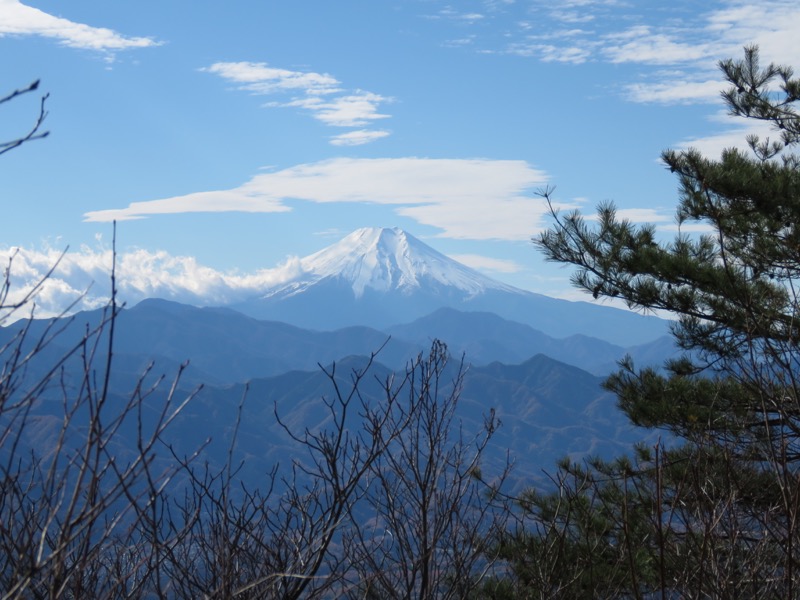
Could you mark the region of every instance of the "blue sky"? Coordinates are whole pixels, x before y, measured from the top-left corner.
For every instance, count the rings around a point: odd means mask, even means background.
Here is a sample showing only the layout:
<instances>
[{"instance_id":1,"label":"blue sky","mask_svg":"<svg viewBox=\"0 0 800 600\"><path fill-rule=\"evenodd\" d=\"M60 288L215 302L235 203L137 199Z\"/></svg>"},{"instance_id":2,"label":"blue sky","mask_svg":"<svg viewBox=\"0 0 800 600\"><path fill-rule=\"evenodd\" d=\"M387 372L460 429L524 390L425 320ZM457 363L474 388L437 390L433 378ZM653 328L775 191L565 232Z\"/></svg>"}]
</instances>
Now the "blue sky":
<instances>
[{"instance_id":1,"label":"blue sky","mask_svg":"<svg viewBox=\"0 0 800 600\"><path fill-rule=\"evenodd\" d=\"M4 217L0 222L0 249L22 248L15 260L16 283L21 290L67 245L70 249L57 279L40 301L53 308L76 296L92 281L106 280L113 219L117 219L122 282L131 299L152 295L209 297L268 283L293 262L364 226L399 226L443 252L513 286L570 298L569 271L545 263L528 241L549 222L537 190L551 184L561 205L592 212L597 203L612 199L631 220L655 222L666 236L673 228L676 182L657 160L662 149L695 145L710 155L742 140L755 126L725 117L717 60L741 56L744 44L759 44L764 60L800 66L800 8L795 1L631 2L620 0L482 0L264 1L140 0L136 2L0 0L0 96L39 78L47 99L46 137L0 157ZM0 141L22 134L37 116L39 97L31 94L0 106Z\"/></svg>"}]
</instances>

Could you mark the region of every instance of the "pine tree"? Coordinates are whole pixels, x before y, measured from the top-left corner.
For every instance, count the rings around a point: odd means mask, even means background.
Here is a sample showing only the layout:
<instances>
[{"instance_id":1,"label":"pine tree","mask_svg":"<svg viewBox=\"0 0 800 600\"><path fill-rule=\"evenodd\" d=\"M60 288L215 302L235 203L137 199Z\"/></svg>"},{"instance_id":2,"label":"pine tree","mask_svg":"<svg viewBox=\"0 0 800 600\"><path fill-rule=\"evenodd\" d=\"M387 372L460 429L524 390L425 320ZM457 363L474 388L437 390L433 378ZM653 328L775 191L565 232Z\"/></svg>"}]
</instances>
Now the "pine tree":
<instances>
[{"instance_id":1,"label":"pine tree","mask_svg":"<svg viewBox=\"0 0 800 600\"><path fill-rule=\"evenodd\" d=\"M534 241L549 260L574 266L573 284L596 297L620 298L632 309L667 312L676 318L671 331L684 354L661 368L638 369L628 360L604 384L618 395L619 405L634 424L669 432L667 448L639 448L634 458L580 465L562 464L553 478L559 489L555 494L530 494L522 502L528 525L508 536L517 593L530 597L684 597L688 598L771 597L791 598L800 594L800 530L800 347L800 157L792 151L800 142L800 81L787 66L760 66L758 49L750 46L741 60L726 60L719 65L731 87L722 95L732 115L766 121L774 127L777 139L748 138L749 152L727 149L715 160L693 150L664 152L662 161L679 178L678 224L702 223L710 232L703 235L679 232L670 242L661 242L653 225L637 226L617 217L613 204L600 205L596 223L589 224L577 211L564 216L553 210L554 226ZM538 553L538 567L558 553L574 553L591 541L594 558L602 557L604 568L593 570L574 562L558 561L558 568L535 578L522 562ZM602 535L578 523L601 525ZM542 193L551 205L552 189Z\"/></svg>"}]
</instances>

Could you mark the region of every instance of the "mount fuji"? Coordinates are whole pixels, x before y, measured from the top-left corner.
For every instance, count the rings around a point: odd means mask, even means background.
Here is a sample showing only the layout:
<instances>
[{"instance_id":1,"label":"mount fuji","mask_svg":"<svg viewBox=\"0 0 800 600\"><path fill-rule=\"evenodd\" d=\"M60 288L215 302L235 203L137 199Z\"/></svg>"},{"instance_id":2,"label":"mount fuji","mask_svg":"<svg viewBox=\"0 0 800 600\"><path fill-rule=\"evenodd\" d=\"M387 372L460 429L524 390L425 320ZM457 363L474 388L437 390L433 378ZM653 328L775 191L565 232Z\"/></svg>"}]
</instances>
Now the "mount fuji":
<instances>
[{"instance_id":1,"label":"mount fuji","mask_svg":"<svg viewBox=\"0 0 800 600\"><path fill-rule=\"evenodd\" d=\"M663 320L601 305L556 299L516 288L494 280L442 254L399 228L364 228L355 231L337 243L300 260L301 274L288 282L269 289L257 297L229 306L254 318L281 321L309 329L331 330L354 325L364 325L379 329L416 320L444 307L469 312L479 311L494 313L504 318L527 324L555 338L584 334L625 346L649 342L667 333L667 323Z\"/></svg>"}]
</instances>

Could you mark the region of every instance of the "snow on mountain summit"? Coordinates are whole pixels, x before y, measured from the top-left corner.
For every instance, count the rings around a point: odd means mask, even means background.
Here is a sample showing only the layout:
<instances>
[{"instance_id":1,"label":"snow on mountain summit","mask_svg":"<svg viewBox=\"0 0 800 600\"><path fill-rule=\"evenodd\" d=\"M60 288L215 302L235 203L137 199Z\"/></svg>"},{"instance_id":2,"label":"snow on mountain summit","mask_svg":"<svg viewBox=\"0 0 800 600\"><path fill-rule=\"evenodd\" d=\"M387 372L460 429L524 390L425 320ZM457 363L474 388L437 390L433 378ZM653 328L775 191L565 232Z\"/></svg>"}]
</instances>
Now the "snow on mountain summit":
<instances>
[{"instance_id":1,"label":"snow on mountain summit","mask_svg":"<svg viewBox=\"0 0 800 600\"><path fill-rule=\"evenodd\" d=\"M399 228L372 228L357 229L337 243L302 259L303 283L295 281L292 287L304 287L326 278L342 278L350 284L356 297L361 297L367 288L380 292L395 290L407 292L434 284L458 289L470 296L482 293L488 289L517 290L481 274L442 254Z\"/></svg>"}]
</instances>

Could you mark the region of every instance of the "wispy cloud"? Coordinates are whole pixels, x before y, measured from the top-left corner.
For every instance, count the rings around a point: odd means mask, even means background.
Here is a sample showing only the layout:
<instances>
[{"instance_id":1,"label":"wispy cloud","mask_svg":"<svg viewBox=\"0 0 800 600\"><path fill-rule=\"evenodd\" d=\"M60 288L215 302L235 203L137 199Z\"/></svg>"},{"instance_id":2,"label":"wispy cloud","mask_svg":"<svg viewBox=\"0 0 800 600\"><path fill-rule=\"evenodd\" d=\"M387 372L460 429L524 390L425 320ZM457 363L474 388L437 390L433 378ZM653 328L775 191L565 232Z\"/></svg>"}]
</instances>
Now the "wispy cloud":
<instances>
[{"instance_id":1,"label":"wispy cloud","mask_svg":"<svg viewBox=\"0 0 800 600\"><path fill-rule=\"evenodd\" d=\"M714 99L719 100L720 92L726 87L722 75L705 80L687 81L686 78L667 78L660 82L652 82L628 84L624 86L628 99L639 103L659 103L670 104L704 102Z\"/></svg>"},{"instance_id":2,"label":"wispy cloud","mask_svg":"<svg viewBox=\"0 0 800 600\"><path fill-rule=\"evenodd\" d=\"M460 38L448 40L443 43L443 46L451 48L456 48L469 46L475 43L476 36L471 35Z\"/></svg>"},{"instance_id":3,"label":"wispy cloud","mask_svg":"<svg viewBox=\"0 0 800 600\"><path fill-rule=\"evenodd\" d=\"M634 223L658 223L671 222L674 218L672 214L668 214L658 210L650 208L622 208L616 210L616 217L620 220L625 220ZM599 219L595 213L586 217L587 220L593 221Z\"/></svg>"},{"instance_id":4,"label":"wispy cloud","mask_svg":"<svg viewBox=\"0 0 800 600\"><path fill-rule=\"evenodd\" d=\"M84 215L87 221L103 221L137 219L160 214L196 212L282 212L291 210L285 200L321 203L338 202L394 205L397 213L441 230L440 236L467 239L528 239L546 212L546 205L531 192L549 181L546 173L518 160L411 158L366 159L338 158L257 175L240 186L229 190L195 193L176 197L133 203L126 208L93 211Z\"/></svg>"},{"instance_id":5,"label":"wispy cloud","mask_svg":"<svg viewBox=\"0 0 800 600\"><path fill-rule=\"evenodd\" d=\"M448 257L477 270L501 273L516 273L523 270L523 266L516 261L504 259L500 259L473 254L453 254Z\"/></svg>"},{"instance_id":6,"label":"wispy cloud","mask_svg":"<svg viewBox=\"0 0 800 600\"><path fill-rule=\"evenodd\" d=\"M279 106L298 107L309 110L314 118L328 125L338 127L357 127L365 125L374 120L388 118L389 115L378 113L378 106L389 99L379 95L367 92L358 92L351 95L339 96L329 100L325 100L318 96L312 96L291 101L284 104L270 104L270 106Z\"/></svg>"},{"instance_id":7,"label":"wispy cloud","mask_svg":"<svg viewBox=\"0 0 800 600\"><path fill-rule=\"evenodd\" d=\"M565 0L556 4L542 0L527 1L494 6L513 18L516 24L502 42L496 41L495 53L501 52L529 57L540 61L578 64L597 62L633 67L619 72L637 81L617 82L614 87L623 90L628 100L643 103L717 103L723 86L716 68L717 60L740 56L743 46L755 44L760 47L763 60L789 64L800 64L800 47L795 40L800 27L800 5L794 0L767 0L757 3L740 0L719 0L704 4L699 15L693 4L691 11L683 12L680 0L674 9L655 4L637 3L621 0ZM664 68L681 71L680 77L664 80Z\"/></svg>"},{"instance_id":8,"label":"wispy cloud","mask_svg":"<svg viewBox=\"0 0 800 600\"><path fill-rule=\"evenodd\" d=\"M683 234L698 233L712 233L717 230L711 223L701 222L691 222L679 224L673 221L672 223L663 224L658 226L658 229L663 232L678 232Z\"/></svg>"},{"instance_id":9,"label":"wispy cloud","mask_svg":"<svg viewBox=\"0 0 800 600\"><path fill-rule=\"evenodd\" d=\"M591 41L592 32L576 28L567 29L559 28L544 33L526 34L522 41L511 42L506 48L505 53L535 58L545 62L560 62L578 64L584 63L592 57L596 43ZM531 23L523 22L519 26L526 31L533 29Z\"/></svg>"},{"instance_id":10,"label":"wispy cloud","mask_svg":"<svg viewBox=\"0 0 800 600\"><path fill-rule=\"evenodd\" d=\"M613 63L638 63L662 65L671 65L697 61L708 57L712 50L712 44L704 43L697 44L692 40L686 40L680 39L679 34L684 32L668 33L657 30L653 27L645 25L637 25L626 30L605 35L602 53Z\"/></svg>"},{"instance_id":11,"label":"wispy cloud","mask_svg":"<svg viewBox=\"0 0 800 600\"><path fill-rule=\"evenodd\" d=\"M620 31L603 34L599 54L609 62L648 66L671 66L681 70L680 77L664 80L660 71L642 72L643 81L625 86L629 99L637 102L680 103L694 102L715 103L719 102L719 94L725 87L716 68L717 60L740 56L743 46L755 44L759 46L764 60L791 64L800 60L800 49L794 41L800 26L800 8L795 1L768 0L757 5L736 0L729 0L703 14L698 22L682 22L666 24L641 24Z\"/></svg>"},{"instance_id":12,"label":"wispy cloud","mask_svg":"<svg viewBox=\"0 0 800 600\"><path fill-rule=\"evenodd\" d=\"M578 11L554 11L550 14L557 20L567 23L587 23L593 21L596 17L592 14L586 13L582 13Z\"/></svg>"},{"instance_id":13,"label":"wispy cloud","mask_svg":"<svg viewBox=\"0 0 800 600\"><path fill-rule=\"evenodd\" d=\"M56 39L66 46L112 53L121 50L154 46L160 43L149 37L128 37L110 29L101 27L95 27L52 15L24 4L18 0L0 0L0 36L16 35L23 36L38 36Z\"/></svg>"},{"instance_id":14,"label":"wispy cloud","mask_svg":"<svg viewBox=\"0 0 800 600\"><path fill-rule=\"evenodd\" d=\"M311 72L296 71L270 67L265 63L241 62L219 62L199 70L217 75L227 80L240 84L240 89L248 90L260 94L270 94L291 91L299 91L309 94L330 94L340 91L340 82L330 75Z\"/></svg>"},{"instance_id":15,"label":"wispy cloud","mask_svg":"<svg viewBox=\"0 0 800 600\"><path fill-rule=\"evenodd\" d=\"M723 111L711 116L710 121L721 123L726 128L722 131L712 135L696 138L691 138L680 141L676 146L680 149L694 148L706 156L717 159L726 148L737 148L746 152L750 151L746 140L748 136L754 135L762 139L779 137L768 122L753 120L734 119Z\"/></svg>"},{"instance_id":16,"label":"wispy cloud","mask_svg":"<svg viewBox=\"0 0 800 600\"><path fill-rule=\"evenodd\" d=\"M426 18L433 19L441 19L470 24L483 20L486 16L482 13L465 11L455 8L449 5L441 9L436 13L426 15Z\"/></svg>"},{"instance_id":17,"label":"wispy cloud","mask_svg":"<svg viewBox=\"0 0 800 600\"><path fill-rule=\"evenodd\" d=\"M545 44L529 42L510 45L508 49L508 53L526 57L535 57L545 62L557 62L577 64L583 63L590 59L592 53L590 49L584 46L568 46L549 44Z\"/></svg>"},{"instance_id":18,"label":"wispy cloud","mask_svg":"<svg viewBox=\"0 0 800 600\"><path fill-rule=\"evenodd\" d=\"M457 14L457 18L464 21L471 22L482 20L484 17L484 15L477 13L463 13L458 15Z\"/></svg>"},{"instance_id":19,"label":"wispy cloud","mask_svg":"<svg viewBox=\"0 0 800 600\"><path fill-rule=\"evenodd\" d=\"M389 131L379 130L372 130L363 129L352 131L332 137L330 144L337 146L356 146L366 144L389 135Z\"/></svg>"},{"instance_id":20,"label":"wispy cloud","mask_svg":"<svg viewBox=\"0 0 800 600\"><path fill-rule=\"evenodd\" d=\"M331 127L363 127L374 121L389 118L388 114L380 113L380 106L391 101L388 97L362 90L345 90L339 80L329 74L306 71L298 71L272 67L265 63L243 62L218 62L200 70L220 77L237 85L238 89L261 95L288 95L289 99L267 102L265 107L291 107L306 110L317 120ZM365 144L390 135L385 131L370 131L363 129L331 137L331 145L356 145Z\"/></svg>"}]
</instances>

